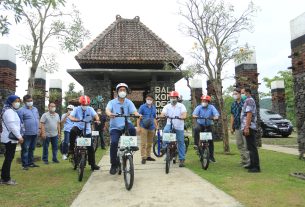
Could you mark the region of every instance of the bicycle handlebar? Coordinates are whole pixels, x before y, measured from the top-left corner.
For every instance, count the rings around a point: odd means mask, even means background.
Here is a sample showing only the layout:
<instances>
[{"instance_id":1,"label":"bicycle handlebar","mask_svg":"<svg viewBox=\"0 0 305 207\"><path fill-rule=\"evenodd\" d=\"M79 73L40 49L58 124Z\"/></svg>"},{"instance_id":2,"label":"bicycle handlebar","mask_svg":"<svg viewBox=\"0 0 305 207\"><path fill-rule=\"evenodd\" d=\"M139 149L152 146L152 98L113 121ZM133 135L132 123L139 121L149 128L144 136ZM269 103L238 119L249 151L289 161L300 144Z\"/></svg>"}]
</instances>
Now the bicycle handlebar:
<instances>
[{"instance_id":1,"label":"bicycle handlebar","mask_svg":"<svg viewBox=\"0 0 305 207\"><path fill-rule=\"evenodd\" d=\"M115 117L127 117L128 118L129 117L133 118L137 118L141 117L133 114L128 115L117 113L117 114L113 116Z\"/></svg>"}]
</instances>

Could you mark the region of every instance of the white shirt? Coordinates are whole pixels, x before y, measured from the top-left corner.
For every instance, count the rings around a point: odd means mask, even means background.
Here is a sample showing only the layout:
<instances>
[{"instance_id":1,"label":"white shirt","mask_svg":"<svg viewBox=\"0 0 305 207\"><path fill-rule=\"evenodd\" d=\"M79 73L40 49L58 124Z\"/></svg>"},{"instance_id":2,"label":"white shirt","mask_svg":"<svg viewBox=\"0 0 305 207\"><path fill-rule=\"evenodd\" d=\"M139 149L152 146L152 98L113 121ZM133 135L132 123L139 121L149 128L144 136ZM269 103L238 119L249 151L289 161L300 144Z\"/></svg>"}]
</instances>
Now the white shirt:
<instances>
[{"instance_id":1,"label":"white shirt","mask_svg":"<svg viewBox=\"0 0 305 207\"><path fill-rule=\"evenodd\" d=\"M162 113L166 114L165 115L165 116L172 117L176 117L176 116L180 117L182 113L187 112L186 108L183 104L178 102L175 106L168 104L163 108ZM175 129L180 130L184 130L184 120L174 119L173 120L173 125ZM170 124L170 119L167 119L167 124Z\"/></svg>"},{"instance_id":2,"label":"white shirt","mask_svg":"<svg viewBox=\"0 0 305 207\"><path fill-rule=\"evenodd\" d=\"M1 142L3 143L7 143L9 142L14 143L18 143L18 141L9 139L8 136L11 131L17 138L20 138L21 136L21 124L20 119L16 111L12 109L7 109L4 113L2 119L2 125ZM5 125L4 123L5 121Z\"/></svg>"}]
</instances>

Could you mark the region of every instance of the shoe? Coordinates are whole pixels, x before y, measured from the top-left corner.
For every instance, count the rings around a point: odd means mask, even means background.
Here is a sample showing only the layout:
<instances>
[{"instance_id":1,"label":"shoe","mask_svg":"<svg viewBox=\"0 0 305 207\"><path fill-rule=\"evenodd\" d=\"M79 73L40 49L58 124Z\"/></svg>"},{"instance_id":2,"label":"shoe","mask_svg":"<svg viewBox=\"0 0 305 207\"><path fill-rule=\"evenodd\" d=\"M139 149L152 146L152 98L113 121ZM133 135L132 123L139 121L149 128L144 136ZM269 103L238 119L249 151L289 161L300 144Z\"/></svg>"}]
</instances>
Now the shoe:
<instances>
[{"instance_id":1,"label":"shoe","mask_svg":"<svg viewBox=\"0 0 305 207\"><path fill-rule=\"evenodd\" d=\"M103 146L100 148L105 150L106 148L107 147Z\"/></svg>"},{"instance_id":2,"label":"shoe","mask_svg":"<svg viewBox=\"0 0 305 207\"><path fill-rule=\"evenodd\" d=\"M11 179L8 181L2 181L2 184L9 185L17 185L18 184L15 180Z\"/></svg>"},{"instance_id":3,"label":"shoe","mask_svg":"<svg viewBox=\"0 0 305 207\"><path fill-rule=\"evenodd\" d=\"M65 154L62 155L62 160L67 160L67 155Z\"/></svg>"},{"instance_id":4,"label":"shoe","mask_svg":"<svg viewBox=\"0 0 305 207\"><path fill-rule=\"evenodd\" d=\"M147 157L147 159L145 160L150 161L157 161L155 159L151 157Z\"/></svg>"},{"instance_id":5,"label":"shoe","mask_svg":"<svg viewBox=\"0 0 305 207\"><path fill-rule=\"evenodd\" d=\"M44 164L48 165L50 163L48 161L44 161Z\"/></svg>"},{"instance_id":6,"label":"shoe","mask_svg":"<svg viewBox=\"0 0 305 207\"><path fill-rule=\"evenodd\" d=\"M244 164L242 167L246 169L250 169L250 163L246 163L248 164Z\"/></svg>"},{"instance_id":7,"label":"shoe","mask_svg":"<svg viewBox=\"0 0 305 207\"><path fill-rule=\"evenodd\" d=\"M185 167L184 160L180 160L179 167Z\"/></svg>"},{"instance_id":8,"label":"shoe","mask_svg":"<svg viewBox=\"0 0 305 207\"><path fill-rule=\"evenodd\" d=\"M97 170L101 169L99 168L101 167L95 164L93 165L91 165L91 169L92 171Z\"/></svg>"},{"instance_id":9,"label":"shoe","mask_svg":"<svg viewBox=\"0 0 305 207\"><path fill-rule=\"evenodd\" d=\"M195 145L193 146L194 150L198 150L198 145Z\"/></svg>"},{"instance_id":10,"label":"shoe","mask_svg":"<svg viewBox=\"0 0 305 207\"><path fill-rule=\"evenodd\" d=\"M247 172L252 173L257 173L261 172L259 168L251 168L247 170L249 171Z\"/></svg>"},{"instance_id":11,"label":"shoe","mask_svg":"<svg viewBox=\"0 0 305 207\"><path fill-rule=\"evenodd\" d=\"M211 157L209 160L210 162L215 163L216 163L216 162L215 158Z\"/></svg>"},{"instance_id":12,"label":"shoe","mask_svg":"<svg viewBox=\"0 0 305 207\"><path fill-rule=\"evenodd\" d=\"M115 175L117 172L117 167L113 166L111 166L110 170L110 174L113 175Z\"/></svg>"},{"instance_id":13,"label":"shoe","mask_svg":"<svg viewBox=\"0 0 305 207\"><path fill-rule=\"evenodd\" d=\"M23 166L22 170L26 170L25 171L29 170L29 167L25 166Z\"/></svg>"},{"instance_id":14,"label":"shoe","mask_svg":"<svg viewBox=\"0 0 305 207\"><path fill-rule=\"evenodd\" d=\"M142 159L141 163L144 164L146 164L146 159Z\"/></svg>"},{"instance_id":15,"label":"shoe","mask_svg":"<svg viewBox=\"0 0 305 207\"><path fill-rule=\"evenodd\" d=\"M59 161L57 160L53 160L53 163L59 163Z\"/></svg>"},{"instance_id":16,"label":"shoe","mask_svg":"<svg viewBox=\"0 0 305 207\"><path fill-rule=\"evenodd\" d=\"M160 151L161 154L165 154L166 150L166 148L161 148Z\"/></svg>"},{"instance_id":17,"label":"shoe","mask_svg":"<svg viewBox=\"0 0 305 207\"><path fill-rule=\"evenodd\" d=\"M250 165L243 167L246 169L252 169L252 166Z\"/></svg>"},{"instance_id":18,"label":"shoe","mask_svg":"<svg viewBox=\"0 0 305 207\"><path fill-rule=\"evenodd\" d=\"M37 165L34 163L28 166L34 168L35 167L39 167L39 165Z\"/></svg>"}]
</instances>

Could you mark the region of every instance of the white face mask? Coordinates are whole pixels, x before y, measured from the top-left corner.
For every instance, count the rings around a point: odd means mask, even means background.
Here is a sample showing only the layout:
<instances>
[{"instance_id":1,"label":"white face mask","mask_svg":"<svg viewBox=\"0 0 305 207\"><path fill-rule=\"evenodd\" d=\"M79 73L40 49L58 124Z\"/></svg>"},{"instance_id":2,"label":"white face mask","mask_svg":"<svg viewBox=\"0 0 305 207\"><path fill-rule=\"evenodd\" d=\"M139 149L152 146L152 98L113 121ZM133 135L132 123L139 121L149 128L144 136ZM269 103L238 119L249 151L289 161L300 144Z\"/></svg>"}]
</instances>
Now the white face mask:
<instances>
[{"instance_id":1,"label":"white face mask","mask_svg":"<svg viewBox=\"0 0 305 207\"><path fill-rule=\"evenodd\" d=\"M31 102L26 102L26 106L30 107L33 106L33 101Z\"/></svg>"},{"instance_id":2,"label":"white face mask","mask_svg":"<svg viewBox=\"0 0 305 207\"><path fill-rule=\"evenodd\" d=\"M234 100L237 100L238 99L238 95L233 95Z\"/></svg>"},{"instance_id":3,"label":"white face mask","mask_svg":"<svg viewBox=\"0 0 305 207\"><path fill-rule=\"evenodd\" d=\"M12 105L14 107L12 108L18 109L20 106L20 102L17 102Z\"/></svg>"},{"instance_id":4,"label":"white face mask","mask_svg":"<svg viewBox=\"0 0 305 207\"><path fill-rule=\"evenodd\" d=\"M208 103L204 102L202 103L201 103L203 107L207 107L208 105Z\"/></svg>"},{"instance_id":5,"label":"white face mask","mask_svg":"<svg viewBox=\"0 0 305 207\"><path fill-rule=\"evenodd\" d=\"M177 103L177 99L170 99L170 103L173 105L176 105Z\"/></svg>"},{"instance_id":6,"label":"white face mask","mask_svg":"<svg viewBox=\"0 0 305 207\"><path fill-rule=\"evenodd\" d=\"M87 106L81 106L81 108L85 111L87 108Z\"/></svg>"},{"instance_id":7,"label":"white face mask","mask_svg":"<svg viewBox=\"0 0 305 207\"><path fill-rule=\"evenodd\" d=\"M51 112L55 112L56 111L56 107L51 107L50 110Z\"/></svg>"},{"instance_id":8,"label":"white face mask","mask_svg":"<svg viewBox=\"0 0 305 207\"><path fill-rule=\"evenodd\" d=\"M102 114L102 112L97 112L97 114Z\"/></svg>"},{"instance_id":9,"label":"white face mask","mask_svg":"<svg viewBox=\"0 0 305 207\"><path fill-rule=\"evenodd\" d=\"M118 94L119 97L121 98L125 98L127 94L126 93L125 91L120 91Z\"/></svg>"},{"instance_id":10,"label":"white face mask","mask_svg":"<svg viewBox=\"0 0 305 207\"><path fill-rule=\"evenodd\" d=\"M146 103L149 105L151 105L153 101L151 100L146 100Z\"/></svg>"}]
</instances>

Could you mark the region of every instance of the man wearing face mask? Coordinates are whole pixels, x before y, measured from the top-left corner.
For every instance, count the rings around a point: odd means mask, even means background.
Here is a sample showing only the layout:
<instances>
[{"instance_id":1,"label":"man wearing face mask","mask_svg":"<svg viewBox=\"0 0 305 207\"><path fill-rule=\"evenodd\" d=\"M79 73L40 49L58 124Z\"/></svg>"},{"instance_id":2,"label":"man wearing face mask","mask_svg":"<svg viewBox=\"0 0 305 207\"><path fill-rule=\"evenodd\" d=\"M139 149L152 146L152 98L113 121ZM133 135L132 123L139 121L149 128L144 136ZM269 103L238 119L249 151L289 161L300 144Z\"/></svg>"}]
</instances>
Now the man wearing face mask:
<instances>
[{"instance_id":1,"label":"man wearing face mask","mask_svg":"<svg viewBox=\"0 0 305 207\"><path fill-rule=\"evenodd\" d=\"M63 160L65 160L67 159L68 149L69 144L70 132L74 124L68 117L72 111L73 111L74 107L73 105L68 105L67 108L67 112L62 115L61 121L61 125L64 130L64 139L62 143L62 149L61 149L63 154L62 157Z\"/></svg>"},{"instance_id":2,"label":"man wearing face mask","mask_svg":"<svg viewBox=\"0 0 305 207\"><path fill-rule=\"evenodd\" d=\"M231 106L231 120L230 124L231 128L231 133L234 134L235 132L236 144L239 151L240 151L241 163L242 166L245 167L250 165L250 160L245 137L244 138L243 133L240 129L241 125L241 121L240 117L242 109L244 102L241 97L241 90L239 89L234 89L233 94L234 101Z\"/></svg>"},{"instance_id":3,"label":"man wearing face mask","mask_svg":"<svg viewBox=\"0 0 305 207\"><path fill-rule=\"evenodd\" d=\"M171 117L178 117L181 119L174 119L172 120L173 126L176 132L176 136L178 147L179 163L179 167L185 167L185 152L184 131L184 120L187 116L187 112L186 108L183 104L178 102L179 94L177 91L171 91L169 94L170 103L165 106L164 107L160 115L160 117L166 117L164 116ZM165 127L164 128L163 133L169 133L171 129L170 123L170 119L167 119L167 122Z\"/></svg>"},{"instance_id":4,"label":"man wearing face mask","mask_svg":"<svg viewBox=\"0 0 305 207\"><path fill-rule=\"evenodd\" d=\"M117 153L118 143L121 135L123 134L125 125L125 119L122 117L115 117L116 114L120 114L122 113L126 115L135 114L133 115L141 116L137 111L135 106L133 102L127 98L126 98L128 90L128 85L124 83L120 83L116 86L116 90L118 97L108 102L106 109L106 113L110 118L110 136L111 140L110 153L110 160L111 164L110 173L112 175L116 175L118 166ZM131 136L136 136L136 131L133 125L129 119L128 122L128 131Z\"/></svg>"},{"instance_id":5,"label":"man wearing face mask","mask_svg":"<svg viewBox=\"0 0 305 207\"><path fill-rule=\"evenodd\" d=\"M54 102L50 102L48 105L48 112L44 113L41 118L40 120L41 126L41 136L43 139L43 154L42 159L44 163L45 164L49 164L48 159L48 150L49 144L51 141L52 149L52 159L53 163L59 163L58 158L57 160L58 143L58 139L60 139L61 135L60 119L59 115L55 112L56 110L56 106Z\"/></svg>"},{"instance_id":6,"label":"man wearing face mask","mask_svg":"<svg viewBox=\"0 0 305 207\"><path fill-rule=\"evenodd\" d=\"M91 137L91 125L90 123L78 122L83 120L84 121L88 122L93 120L93 119L97 122L101 121L100 120L98 115L93 108L89 106L91 101L90 100L89 96L84 95L79 98L79 102L82 106L75 107L68 117L71 121L75 122L70 132L70 141L69 154L72 154L75 146L75 143L76 137L81 135L83 130L86 129L84 137ZM95 152L93 148L93 146L89 146L88 148L87 146L88 152L88 162L90 166L91 164L91 169L92 171L101 169L100 168L97 164L96 166L95 157Z\"/></svg>"},{"instance_id":7,"label":"man wearing face mask","mask_svg":"<svg viewBox=\"0 0 305 207\"><path fill-rule=\"evenodd\" d=\"M28 170L30 166L31 167L40 167L34 163L34 152L38 135L39 133L39 113L36 107L33 106L33 100L31 95L26 95L23 97L23 101L25 105L17 111L18 114L20 118L23 125L24 135L24 141L22 145L21 146L21 157L23 170Z\"/></svg>"},{"instance_id":8,"label":"man wearing face mask","mask_svg":"<svg viewBox=\"0 0 305 207\"><path fill-rule=\"evenodd\" d=\"M156 114L156 108L154 104L153 103L153 97L151 94L147 94L146 97L146 103L142 104L139 109L138 112L142 115L141 119L137 119L137 129L140 134L141 140L141 150L142 164L145 164L147 160L148 161L155 161L155 159L151 157L151 150L156 127L157 127Z\"/></svg>"},{"instance_id":9,"label":"man wearing face mask","mask_svg":"<svg viewBox=\"0 0 305 207\"><path fill-rule=\"evenodd\" d=\"M207 95L202 95L201 98L201 105L198 105L193 112L193 117L196 118L196 117L205 118L209 120L201 119L197 119L197 122L194 131L194 140L195 146L193 147L197 148L198 147L199 137L200 132L203 132L206 127L208 132L212 132L212 125L213 123L211 119L216 120L218 119L219 115L219 113L215 107L211 104L209 104L211 100L211 97ZM216 162L216 161L214 157L214 144L213 140L209 140L210 162Z\"/></svg>"},{"instance_id":10,"label":"man wearing face mask","mask_svg":"<svg viewBox=\"0 0 305 207\"><path fill-rule=\"evenodd\" d=\"M107 116L103 113L101 108L98 108L97 111L97 113L99 117L100 123L96 123L95 121L94 125L94 129L99 132L100 141L101 149L106 149L106 146L104 138L104 132L106 125Z\"/></svg>"}]
</instances>

